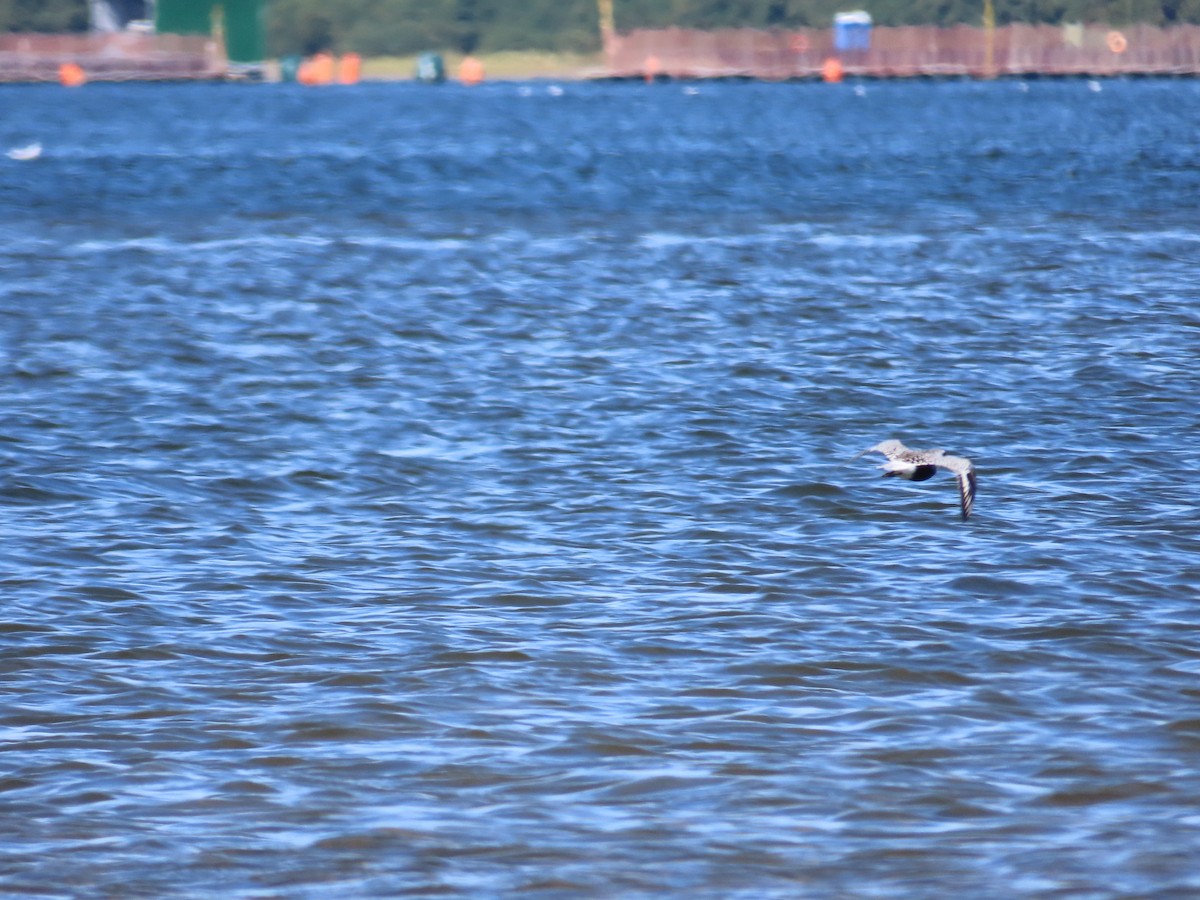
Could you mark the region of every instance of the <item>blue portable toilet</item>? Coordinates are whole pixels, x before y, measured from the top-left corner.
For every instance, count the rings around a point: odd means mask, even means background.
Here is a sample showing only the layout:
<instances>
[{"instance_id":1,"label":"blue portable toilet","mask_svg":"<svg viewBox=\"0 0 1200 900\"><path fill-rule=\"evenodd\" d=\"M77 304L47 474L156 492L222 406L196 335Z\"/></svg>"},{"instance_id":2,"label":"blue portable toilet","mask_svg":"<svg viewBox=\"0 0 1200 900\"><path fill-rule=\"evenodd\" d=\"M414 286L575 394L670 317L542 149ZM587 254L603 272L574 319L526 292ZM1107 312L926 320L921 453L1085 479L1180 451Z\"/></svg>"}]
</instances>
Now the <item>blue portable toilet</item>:
<instances>
[{"instance_id":1,"label":"blue portable toilet","mask_svg":"<svg viewBox=\"0 0 1200 900\"><path fill-rule=\"evenodd\" d=\"M834 48L839 51L868 50L870 46L870 40L873 21L871 16L867 11L855 11L839 13L834 16Z\"/></svg>"}]
</instances>

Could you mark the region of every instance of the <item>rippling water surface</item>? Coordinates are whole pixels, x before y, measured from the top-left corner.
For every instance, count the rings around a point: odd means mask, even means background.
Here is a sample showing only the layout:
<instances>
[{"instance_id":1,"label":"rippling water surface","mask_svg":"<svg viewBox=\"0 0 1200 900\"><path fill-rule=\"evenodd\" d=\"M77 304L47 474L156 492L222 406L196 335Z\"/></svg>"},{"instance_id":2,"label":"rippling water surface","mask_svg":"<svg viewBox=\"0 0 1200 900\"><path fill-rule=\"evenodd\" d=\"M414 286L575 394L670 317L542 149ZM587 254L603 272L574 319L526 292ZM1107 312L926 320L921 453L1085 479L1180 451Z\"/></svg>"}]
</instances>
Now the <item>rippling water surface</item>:
<instances>
[{"instance_id":1,"label":"rippling water surface","mask_svg":"<svg viewBox=\"0 0 1200 900\"><path fill-rule=\"evenodd\" d=\"M0 160L0 696L0 888L45 896L1034 896L1182 896L1200 889L1200 542L1194 474L1200 466L1200 84L1151 82L843 85L487 85L481 88L158 86L0 88L0 149L41 141L40 160ZM976 515L962 523L952 478L897 484L852 454L888 436L969 455L980 471Z\"/></svg>"}]
</instances>

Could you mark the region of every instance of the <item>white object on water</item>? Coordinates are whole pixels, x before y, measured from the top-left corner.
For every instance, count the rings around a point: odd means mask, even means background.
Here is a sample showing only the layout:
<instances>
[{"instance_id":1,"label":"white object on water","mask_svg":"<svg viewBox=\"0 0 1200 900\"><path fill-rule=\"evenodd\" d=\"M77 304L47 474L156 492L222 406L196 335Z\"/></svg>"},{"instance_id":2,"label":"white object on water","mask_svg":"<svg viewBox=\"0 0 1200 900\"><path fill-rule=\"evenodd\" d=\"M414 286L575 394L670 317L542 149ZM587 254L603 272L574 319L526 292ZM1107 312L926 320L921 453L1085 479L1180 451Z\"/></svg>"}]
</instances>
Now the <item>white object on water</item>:
<instances>
[{"instance_id":1,"label":"white object on water","mask_svg":"<svg viewBox=\"0 0 1200 900\"><path fill-rule=\"evenodd\" d=\"M884 470L884 477L893 476L915 481L923 481L932 477L938 468L944 469L956 475L960 497L961 514L964 521L971 515L976 489L975 467L969 459L948 455L942 449L920 450L907 448L898 440L891 439L879 443L856 455L855 459L871 452L878 452L887 457L887 462L880 466Z\"/></svg>"},{"instance_id":2,"label":"white object on water","mask_svg":"<svg viewBox=\"0 0 1200 900\"><path fill-rule=\"evenodd\" d=\"M36 159L42 154L42 144L35 142L22 147L15 147L8 150L6 155L11 159L21 161L27 161Z\"/></svg>"}]
</instances>

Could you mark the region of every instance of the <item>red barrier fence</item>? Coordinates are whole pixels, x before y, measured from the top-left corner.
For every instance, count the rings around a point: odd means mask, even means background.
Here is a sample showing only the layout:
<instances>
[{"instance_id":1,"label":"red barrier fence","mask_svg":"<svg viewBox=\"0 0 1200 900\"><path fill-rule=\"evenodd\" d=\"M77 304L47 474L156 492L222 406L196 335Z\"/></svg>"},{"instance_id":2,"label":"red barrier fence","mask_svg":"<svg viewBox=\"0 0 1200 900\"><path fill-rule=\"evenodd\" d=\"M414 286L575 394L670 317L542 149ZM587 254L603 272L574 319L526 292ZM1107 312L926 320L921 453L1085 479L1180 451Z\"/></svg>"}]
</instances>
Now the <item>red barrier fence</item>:
<instances>
[{"instance_id":1,"label":"red barrier fence","mask_svg":"<svg viewBox=\"0 0 1200 900\"><path fill-rule=\"evenodd\" d=\"M158 80L184 80L216 78L224 74L227 64L215 43L205 36L121 32L114 34L62 35L52 34L0 34L0 82L58 81L63 66L75 65L82 69L88 80L113 81L141 79Z\"/></svg>"},{"instance_id":2,"label":"red barrier fence","mask_svg":"<svg viewBox=\"0 0 1200 900\"><path fill-rule=\"evenodd\" d=\"M613 36L606 51L607 71L597 74L627 78L653 75L681 78L741 77L778 80L820 78L827 59L837 58L846 77L972 77L1037 76L1200 75L1200 25L1182 25L1166 28L1144 25L1115 29L1105 26L1008 25L991 31L965 26L942 28L923 26L872 28L869 49L837 52L831 28L772 31L741 29L701 31L683 29L639 30ZM226 74L226 61L217 44L206 36L126 33L101 35L0 34L0 81L59 81L62 65L77 64L90 80L108 81L137 79L180 80L219 78Z\"/></svg>"},{"instance_id":3,"label":"red barrier fence","mask_svg":"<svg viewBox=\"0 0 1200 900\"><path fill-rule=\"evenodd\" d=\"M826 59L837 57L846 76L875 77L974 77L1037 76L1200 75L1200 25L1183 25L1165 28L1139 24L1119 29L1092 25L1014 25L995 28L992 32L966 26L947 28L924 26L872 28L869 50L835 51L832 29L804 29L793 31L764 31L748 29L701 31L681 29L641 30L615 35L605 52L610 77L665 76L683 78L741 77L784 80L821 77Z\"/></svg>"}]
</instances>

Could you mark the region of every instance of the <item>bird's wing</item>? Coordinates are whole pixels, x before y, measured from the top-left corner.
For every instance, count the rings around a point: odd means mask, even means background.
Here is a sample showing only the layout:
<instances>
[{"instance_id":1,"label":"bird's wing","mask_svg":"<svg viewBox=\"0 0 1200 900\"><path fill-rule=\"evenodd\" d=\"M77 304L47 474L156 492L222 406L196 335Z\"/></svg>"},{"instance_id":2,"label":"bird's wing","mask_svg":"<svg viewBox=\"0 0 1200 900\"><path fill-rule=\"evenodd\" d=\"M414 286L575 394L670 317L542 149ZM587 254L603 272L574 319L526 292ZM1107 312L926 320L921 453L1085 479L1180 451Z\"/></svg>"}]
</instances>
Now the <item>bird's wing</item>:
<instances>
[{"instance_id":1,"label":"bird's wing","mask_svg":"<svg viewBox=\"0 0 1200 900\"><path fill-rule=\"evenodd\" d=\"M976 492L976 475L973 468L956 476L959 488L962 517L964 521L971 515Z\"/></svg>"},{"instance_id":2,"label":"bird's wing","mask_svg":"<svg viewBox=\"0 0 1200 900\"><path fill-rule=\"evenodd\" d=\"M890 458L894 458L894 454L905 449L902 442L892 439L878 443L861 451L851 458L851 462L869 453L878 452Z\"/></svg>"},{"instance_id":3,"label":"bird's wing","mask_svg":"<svg viewBox=\"0 0 1200 900\"><path fill-rule=\"evenodd\" d=\"M976 492L976 477L975 468L972 462L966 458L944 455L938 460L937 465L955 474L959 489L962 517L965 521L971 514Z\"/></svg>"},{"instance_id":4,"label":"bird's wing","mask_svg":"<svg viewBox=\"0 0 1200 900\"><path fill-rule=\"evenodd\" d=\"M930 460L932 463L957 475L962 475L974 471L974 465L969 459L945 454L940 454L935 458Z\"/></svg>"},{"instance_id":5,"label":"bird's wing","mask_svg":"<svg viewBox=\"0 0 1200 900\"><path fill-rule=\"evenodd\" d=\"M904 454L910 452L900 440L890 439L878 443L864 452L878 452L890 459L902 458Z\"/></svg>"}]
</instances>

